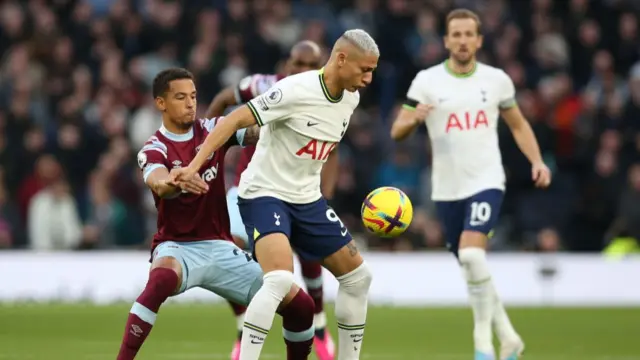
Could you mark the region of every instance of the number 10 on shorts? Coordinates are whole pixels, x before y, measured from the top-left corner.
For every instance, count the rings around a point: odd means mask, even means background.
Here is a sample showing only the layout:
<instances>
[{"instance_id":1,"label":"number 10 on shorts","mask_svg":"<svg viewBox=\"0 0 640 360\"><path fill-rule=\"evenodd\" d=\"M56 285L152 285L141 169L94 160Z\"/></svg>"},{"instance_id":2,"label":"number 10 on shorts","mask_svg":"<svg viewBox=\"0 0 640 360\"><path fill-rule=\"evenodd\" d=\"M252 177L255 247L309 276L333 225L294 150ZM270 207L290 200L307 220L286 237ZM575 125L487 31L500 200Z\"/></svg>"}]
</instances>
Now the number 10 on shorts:
<instances>
[{"instance_id":1,"label":"number 10 on shorts","mask_svg":"<svg viewBox=\"0 0 640 360\"><path fill-rule=\"evenodd\" d=\"M471 202L471 211L469 224L472 226L481 226L487 223L491 218L492 212L491 205L487 202Z\"/></svg>"}]
</instances>

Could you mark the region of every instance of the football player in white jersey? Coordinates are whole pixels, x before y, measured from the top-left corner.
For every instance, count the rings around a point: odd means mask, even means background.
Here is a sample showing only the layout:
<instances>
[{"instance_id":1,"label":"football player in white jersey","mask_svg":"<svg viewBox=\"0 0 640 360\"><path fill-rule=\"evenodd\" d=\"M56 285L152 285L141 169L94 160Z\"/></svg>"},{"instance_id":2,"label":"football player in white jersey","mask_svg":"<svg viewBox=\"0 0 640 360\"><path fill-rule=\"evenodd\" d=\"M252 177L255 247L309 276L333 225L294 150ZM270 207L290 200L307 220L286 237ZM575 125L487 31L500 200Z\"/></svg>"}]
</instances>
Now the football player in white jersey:
<instances>
[{"instance_id":1,"label":"football player in white jersey","mask_svg":"<svg viewBox=\"0 0 640 360\"><path fill-rule=\"evenodd\" d=\"M406 102L390 130L392 138L399 141L412 133L420 124L426 123L433 153L432 186L432 198L436 204L438 215L444 227L448 247L457 257L468 285L469 300L474 314L475 360L493 360L495 356L492 341L492 323L501 343L500 360L516 360L524 349L524 343L514 329L497 294L488 268L485 251L489 234L497 220L505 188L505 177L498 143L497 128L500 115L506 121L520 149L532 164L532 179L536 186L543 188L549 186L551 179L550 171L544 163L533 131L516 104L514 85L506 73L499 69L477 62L475 54L482 44L479 17L465 8L451 11L447 18L447 32L443 40L451 55L445 62L419 72L408 90Z\"/></svg>"},{"instance_id":2,"label":"football player in white jersey","mask_svg":"<svg viewBox=\"0 0 640 360\"><path fill-rule=\"evenodd\" d=\"M379 50L374 40L364 30L349 30L342 35L334 45L330 58L323 69L290 76L278 82L267 92L235 110L217 125L208 137L197 156L187 167L173 172L173 179L189 178L195 175L208 156L219 148L239 129L258 124L261 128L260 138L254 155L246 171L242 174L239 189L239 207L247 232L252 235L254 253L264 272L264 284L250 304L246 313L240 358L244 360L258 359L266 336L270 330L277 307L294 283L292 247L302 259L322 261L323 266L335 275L339 283L335 312L338 323L338 360L357 360L361 350L367 311L367 296L372 279L372 275L345 226L322 196L320 188L322 166L330 156L337 156L335 149L345 133L351 116L359 101L358 89L363 88L370 83L379 58Z\"/></svg>"},{"instance_id":3,"label":"football player in white jersey","mask_svg":"<svg viewBox=\"0 0 640 360\"><path fill-rule=\"evenodd\" d=\"M225 88L215 96L206 113L206 118L221 117L228 108L246 103L270 89L276 82L287 76L321 68L323 63L323 53L319 45L309 40L303 40L293 46L285 65L286 74L255 74L247 76L236 85ZM319 262L300 259L301 271L306 290L313 299L315 304L314 324L315 328L315 335L313 341L315 353L318 360L334 360L335 345L331 335L326 327L326 316L324 310L322 266ZM249 240L243 223L238 205L238 186L240 182L241 175L247 167L255 151L255 146L250 145L242 148L241 154L235 170L234 185L227 190L227 201L232 235L237 245L245 250L249 245ZM321 183L323 196L330 200L333 194L337 180L339 166L338 157L332 156L332 162L328 162L323 166ZM231 360L239 360L242 333L244 328L244 315L246 310L244 306L230 302L236 318L238 333L231 355Z\"/></svg>"}]
</instances>

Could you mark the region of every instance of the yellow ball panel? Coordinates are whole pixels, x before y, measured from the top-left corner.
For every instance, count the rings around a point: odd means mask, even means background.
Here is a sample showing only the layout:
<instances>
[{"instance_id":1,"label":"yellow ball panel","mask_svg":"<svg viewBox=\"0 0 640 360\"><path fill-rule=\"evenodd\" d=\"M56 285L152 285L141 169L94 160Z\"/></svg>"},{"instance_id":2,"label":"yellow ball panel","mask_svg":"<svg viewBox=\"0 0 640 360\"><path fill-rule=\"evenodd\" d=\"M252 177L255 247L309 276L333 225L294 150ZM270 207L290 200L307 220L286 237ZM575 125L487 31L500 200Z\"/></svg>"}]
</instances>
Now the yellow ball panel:
<instances>
[{"instance_id":1,"label":"yellow ball panel","mask_svg":"<svg viewBox=\"0 0 640 360\"><path fill-rule=\"evenodd\" d=\"M362 220L364 225L368 230L377 235L383 237L394 237L403 233L411 223L413 215L413 209L410 199L399 189L391 187L381 187L373 191L366 197L362 207Z\"/></svg>"}]
</instances>

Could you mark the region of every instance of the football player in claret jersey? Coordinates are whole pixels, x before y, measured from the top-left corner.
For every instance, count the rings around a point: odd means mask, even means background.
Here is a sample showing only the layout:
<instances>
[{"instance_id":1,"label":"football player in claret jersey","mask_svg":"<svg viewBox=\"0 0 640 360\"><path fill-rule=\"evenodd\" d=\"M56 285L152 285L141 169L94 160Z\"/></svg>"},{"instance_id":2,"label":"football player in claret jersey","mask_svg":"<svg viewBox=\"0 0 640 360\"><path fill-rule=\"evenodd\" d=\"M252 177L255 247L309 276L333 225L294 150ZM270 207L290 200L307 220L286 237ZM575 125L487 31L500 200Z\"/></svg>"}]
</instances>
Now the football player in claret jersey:
<instances>
[{"instance_id":1,"label":"football player in claret jersey","mask_svg":"<svg viewBox=\"0 0 640 360\"><path fill-rule=\"evenodd\" d=\"M482 44L479 16L468 10L460 9L451 12L446 19L447 31L443 41L450 54L448 60L418 73L409 88L406 101L391 129L391 136L396 140L403 139L422 123L426 123L433 153L432 194L440 220L443 225L448 248L457 256L467 283L470 304L473 309L475 354L475 360L491 360L495 358L492 340L492 323L501 343L500 360L515 360L523 353L524 343L514 329L496 292L487 263L486 250L488 235L497 222L505 188L505 178L498 141L497 128L500 115L506 121L520 149L532 164L532 180L537 187L544 188L550 185L551 173L544 163L533 131L516 104L514 85L506 73L499 69L477 62L475 54Z\"/></svg>"},{"instance_id":2,"label":"football player in claret jersey","mask_svg":"<svg viewBox=\"0 0 640 360\"><path fill-rule=\"evenodd\" d=\"M337 156L335 149L347 130L350 118L359 101L359 90L370 83L379 58L379 50L374 40L364 30L349 30L338 39L334 46L329 60L323 69L305 72L282 79L264 94L257 97L232 112L209 134L200 152L187 168L172 170L172 179L189 179L204 165L207 156L223 146L238 129L259 125L261 130L256 150L248 167L242 174L239 186L239 208L248 234L252 235L253 253L265 272L263 285L249 305L245 317L245 327L242 338L240 360L258 360L263 345L250 342L251 336L268 332L271 327L277 305L294 284L292 248L302 259L322 262L323 266L335 275L339 283L334 313L338 322L338 360L359 360L365 326L367 309L367 297L372 278L372 274L343 223L322 196L320 187L322 165L332 156Z\"/></svg>"},{"instance_id":3,"label":"football player in claret jersey","mask_svg":"<svg viewBox=\"0 0 640 360\"><path fill-rule=\"evenodd\" d=\"M319 262L300 259L303 279L309 295L314 299L315 307L314 325L315 329L314 346L316 355L319 360L333 360L335 347L331 336L326 329L326 318L323 305L323 286L322 267ZM206 116L210 118L223 115L224 111L229 107L245 103L265 92L285 76L277 75L254 74L246 77L237 85L226 88L216 95L209 107ZM255 151L255 146L246 146L242 150L236 169L236 175L234 185L227 190L227 203L230 217L231 233L237 245L244 248L248 246L248 237L238 207L238 187L241 175L247 167ZM293 46L285 65L286 75L292 75L311 70L318 70L321 66L322 52L319 46L312 41L304 40ZM339 166L338 158L334 156L324 166L322 170L322 193L327 199L331 198L334 190ZM238 338L232 351L231 360L238 360L240 351L240 344L246 307L231 303L232 308L236 316L238 329Z\"/></svg>"},{"instance_id":4,"label":"football player in claret jersey","mask_svg":"<svg viewBox=\"0 0 640 360\"><path fill-rule=\"evenodd\" d=\"M214 152L210 152L203 160L201 169L187 181L172 181L169 177L169 169L175 169L187 164L195 157L207 136L220 120L219 118L195 120L196 91L192 75L185 69L175 68L163 71L154 78L153 90L156 106L162 113L162 126L146 143L138 154L138 163L143 173L144 181L152 191L158 213L158 230L153 239L150 272L146 286L130 310L121 347L117 359L122 360L134 359L154 324L160 306L167 298L195 287L206 289L236 303L247 304L262 285L263 271L256 262L233 243L230 232L226 203L219 201L225 194L223 163L226 150L230 146L243 143L254 135L239 130ZM313 335L313 300L303 291L294 286L279 306L279 312L282 316L288 360L306 360L310 354ZM262 342L264 336L259 334L251 339L255 342Z\"/></svg>"}]
</instances>

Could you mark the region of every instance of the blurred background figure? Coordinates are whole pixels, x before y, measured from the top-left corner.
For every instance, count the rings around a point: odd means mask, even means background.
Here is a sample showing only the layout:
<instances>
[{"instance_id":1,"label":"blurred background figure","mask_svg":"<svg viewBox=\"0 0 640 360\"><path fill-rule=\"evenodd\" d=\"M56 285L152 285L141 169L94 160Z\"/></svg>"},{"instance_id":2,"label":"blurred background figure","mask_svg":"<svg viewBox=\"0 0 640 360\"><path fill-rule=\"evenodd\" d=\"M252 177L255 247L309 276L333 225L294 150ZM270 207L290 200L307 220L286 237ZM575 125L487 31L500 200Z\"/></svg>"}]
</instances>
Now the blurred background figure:
<instances>
[{"instance_id":1,"label":"blurred background figure","mask_svg":"<svg viewBox=\"0 0 640 360\"><path fill-rule=\"evenodd\" d=\"M119 248L143 248L154 230L154 211L131 160L143 142L161 123L151 104L150 82L154 74L169 66L186 66L197 76L199 104L206 106L220 89L236 83L249 73L278 73L292 43L306 38L327 47L347 28L361 27L375 36L383 55L372 86L365 91L341 150L341 173L333 206L362 244L371 251L405 251L443 250L442 234L429 200L430 157L424 128L408 142L396 147L386 135L399 103L417 71L444 60L442 16L456 6L468 6L482 15L485 43L479 59L505 69L516 85L519 103L536 134L555 179L551 189L544 193L531 188L528 165L506 128L500 128L502 153L509 179L504 212L491 244L495 250L552 251L601 251L622 238L637 248L640 201L636 201L640 174L640 40L637 10L630 1L544 1L518 2L499 0L457 1L362 0L232 1L90 0L69 1L9 0L0 2L0 165L3 174L0 184L0 249L25 248L54 250ZM383 184L405 189L417 208L412 228L400 238L385 241L368 235L359 222L360 201L370 190Z\"/></svg>"}]
</instances>

